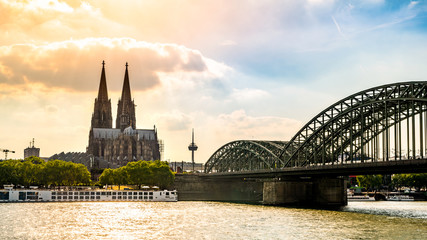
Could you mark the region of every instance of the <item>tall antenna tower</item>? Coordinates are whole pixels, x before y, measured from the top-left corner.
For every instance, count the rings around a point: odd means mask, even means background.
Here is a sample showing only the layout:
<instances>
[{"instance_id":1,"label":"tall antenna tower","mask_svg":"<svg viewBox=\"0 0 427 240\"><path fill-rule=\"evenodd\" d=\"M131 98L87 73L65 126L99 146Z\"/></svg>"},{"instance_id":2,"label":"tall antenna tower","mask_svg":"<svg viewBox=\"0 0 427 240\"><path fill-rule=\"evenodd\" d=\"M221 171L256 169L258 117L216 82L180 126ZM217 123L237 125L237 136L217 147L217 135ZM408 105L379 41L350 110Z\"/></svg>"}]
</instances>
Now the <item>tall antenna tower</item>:
<instances>
[{"instance_id":1,"label":"tall antenna tower","mask_svg":"<svg viewBox=\"0 0 427 240\"><path fill-rule=\"evenodd\" d=\"M194 129L192 129L192 143L190 143L190 145L188 147L189 151L193 152L192 153L192 169L194 173L195 164L194 159L194 152L197 151L198 147L194 142Z\"/></svg>"}]
</instances>

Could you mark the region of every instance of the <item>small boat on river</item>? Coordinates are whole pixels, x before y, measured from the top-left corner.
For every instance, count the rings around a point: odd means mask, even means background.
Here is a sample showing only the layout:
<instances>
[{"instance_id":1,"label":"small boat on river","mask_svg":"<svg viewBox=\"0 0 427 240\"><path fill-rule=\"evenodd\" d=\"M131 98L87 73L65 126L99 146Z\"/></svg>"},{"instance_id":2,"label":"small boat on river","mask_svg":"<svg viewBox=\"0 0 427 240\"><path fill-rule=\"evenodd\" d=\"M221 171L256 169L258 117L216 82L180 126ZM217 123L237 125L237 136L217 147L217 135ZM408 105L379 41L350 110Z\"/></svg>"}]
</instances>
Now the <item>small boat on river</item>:
<instances>
[{"instance_id":1,"label":"small boat on river","mask_svg":"<svg viewBox=\"0 0 427 240\"><path fill-rule=\"evenodd\" d=\"M386 196L386 200L389 201L414 201L414 197L407 195L394 195L392 196Z\"/></svg>"},{"instance_id":2,"label":"small boat on river","mask_svg":"<svg viewBox=\"0 0 427 240\"><path fill-rule=\"evenodd\" d=\"M375 197L371 197L367 195L347 195L347 200L350 201L375 201Z\"/></svg>"},{"instance_id":3,"label":"small boat on river","mask_svg":"<svg viewBox=\"0 0 427 240\"><path fill-rule=\"evenodd\" d=\"M362 195L354 194L354 192L347 189L347 201L373 201L377 200L373 196L371 197L368 195Z\"/></svg>"}]
</instances>

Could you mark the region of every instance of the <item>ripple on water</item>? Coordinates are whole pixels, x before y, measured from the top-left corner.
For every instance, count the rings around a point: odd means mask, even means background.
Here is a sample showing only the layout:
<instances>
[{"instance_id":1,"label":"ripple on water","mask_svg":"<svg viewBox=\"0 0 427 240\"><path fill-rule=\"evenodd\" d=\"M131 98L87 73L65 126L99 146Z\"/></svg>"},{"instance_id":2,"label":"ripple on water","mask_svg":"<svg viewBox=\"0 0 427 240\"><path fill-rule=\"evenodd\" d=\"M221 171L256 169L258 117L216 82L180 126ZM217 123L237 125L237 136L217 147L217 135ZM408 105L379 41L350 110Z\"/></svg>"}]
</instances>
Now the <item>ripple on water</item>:
<instances>
[{"instance_id":1,"label":"ripple on water","mask_svg":"<svg viewBox=\"0 0 427 240\"><path fill-rule=\"evenodd\" d=\"M351 203L342 211L317 210L251 205L209 202L179 202L173 203L139 202L75 202L71 203L8 203L0 204L0 211L3 216L0 220L0 239L158 239L423 239L427 235L426 204L416 205L405 204L401 205L367 203ZM423 213L413 213L419 211Z\"/></svg>"}]
</instances>

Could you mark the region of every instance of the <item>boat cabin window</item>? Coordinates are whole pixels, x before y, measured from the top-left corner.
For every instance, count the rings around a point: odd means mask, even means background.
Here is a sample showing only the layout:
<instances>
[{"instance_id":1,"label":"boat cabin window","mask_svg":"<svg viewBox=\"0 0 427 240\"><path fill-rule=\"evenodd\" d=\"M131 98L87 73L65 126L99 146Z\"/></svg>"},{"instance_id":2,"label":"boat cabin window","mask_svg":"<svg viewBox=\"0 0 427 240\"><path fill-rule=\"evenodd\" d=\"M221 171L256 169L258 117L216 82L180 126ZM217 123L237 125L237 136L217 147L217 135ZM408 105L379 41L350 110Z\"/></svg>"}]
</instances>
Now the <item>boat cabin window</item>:
<instances>
[{"instance_id":1,"label":"boat cabin window","mask_svg":"<svg viewBox=\"0 0 427 240\"><path fill-rule=\"evenodd\" d=\"M0 200L9 200L9 192L0 192Z\"/></svg>"},{"instance_id":2,"label":"boat cabin window","mask_svg":"<svg viewBox=\"0 0 427 240\"><path fill-rule=\"evenodd\" d=\"M19 200L26 200L26 192L19 192Z\"/></svg>"}]
</instances>

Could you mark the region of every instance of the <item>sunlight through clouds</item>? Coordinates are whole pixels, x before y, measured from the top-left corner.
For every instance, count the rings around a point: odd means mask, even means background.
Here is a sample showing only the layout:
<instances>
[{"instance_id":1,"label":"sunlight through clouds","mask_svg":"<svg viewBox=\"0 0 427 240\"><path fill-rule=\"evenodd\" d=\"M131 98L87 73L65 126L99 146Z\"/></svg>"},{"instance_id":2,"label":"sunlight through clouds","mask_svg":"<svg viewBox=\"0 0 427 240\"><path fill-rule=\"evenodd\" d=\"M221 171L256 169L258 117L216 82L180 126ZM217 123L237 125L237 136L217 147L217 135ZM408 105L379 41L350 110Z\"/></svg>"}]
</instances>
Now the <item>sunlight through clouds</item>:
<instances>
[{"instance_id":1,"label":"sunlight through clouds","mask_svg":"<svg viewBox=\"0 0 427 240\"><path fill-rule=\"evenodd\" d=\"M158 127L159 137L165 141L165 159L186 160L190 157L187 147L192 127L196 132L196 140L200 148L196 154L199 162L204 162L219 146L237 139L289 140L302 124L331 104L357 91L388 83L412 80L426 80L427 70L424 63L427 52L427 6L426 2L409 0L395 1L371 0L367 1L335 0L268 1L222 0L215 1L171 0L129 0L124 3L113 0L60 0L16 1L0 0L0 110L3 114L0 123L0 146L8 147L19 152L13 157L20 157L28 139L37 138L44 156L49 156L62 151L85 151L93 104L100 78L101 64L104 59L109 95L114 113L123 82L125 63L129 63L130 83L136 106L137 127L144 128Z\"/></svg>"},{"instance_id":2,"label":"sunlight through clouds","mask_svg":"<svg viewBox=\"0 0 427 240\"><path fill-rule=\"evenodd\" d=\"M212 75L222 75L220 64L210 60L207 65L207 59L197 51L173 44L167 44L149 43L128 38L89 38L78 40L71 40L41 45L29 44L19 44L0 47L0 82L11 85L31 83L40 83L51 88L65 88L71 90L95 91L96 83L87 82L87 79L94 79L98 71L89 66L97 66L102 60L106 60L107 68L111 62L115 67L118 59L122 59L121 67L128 60L133 67L133 78L143 80L134 82L133 90L144 90L157 87L160 83L159 74L164 73L171 76L188 73L196 76L184 78L202 81ZM109 68L115 71L123 71L123 68Z\"/></svg>"}]
</instances>

